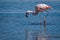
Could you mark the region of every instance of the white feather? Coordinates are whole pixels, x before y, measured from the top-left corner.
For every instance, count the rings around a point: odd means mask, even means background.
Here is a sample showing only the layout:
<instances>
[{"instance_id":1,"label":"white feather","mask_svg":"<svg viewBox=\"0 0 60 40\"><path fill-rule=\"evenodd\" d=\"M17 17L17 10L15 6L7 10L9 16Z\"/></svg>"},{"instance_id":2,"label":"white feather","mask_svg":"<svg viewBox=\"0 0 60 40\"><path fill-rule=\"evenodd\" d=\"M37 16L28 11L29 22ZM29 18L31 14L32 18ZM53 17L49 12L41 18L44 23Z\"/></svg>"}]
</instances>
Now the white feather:
<instances>
[{"instance_id":1,"label":"white feather","mask_svg":"<svg viewBox=\"0 0 60 40\"><path fill-rule=\"evenodd\" d=\"M42 8L47 6L49 5L43 4L39 4L35 6L38 7Z\"/></svg>"}]
</instances>

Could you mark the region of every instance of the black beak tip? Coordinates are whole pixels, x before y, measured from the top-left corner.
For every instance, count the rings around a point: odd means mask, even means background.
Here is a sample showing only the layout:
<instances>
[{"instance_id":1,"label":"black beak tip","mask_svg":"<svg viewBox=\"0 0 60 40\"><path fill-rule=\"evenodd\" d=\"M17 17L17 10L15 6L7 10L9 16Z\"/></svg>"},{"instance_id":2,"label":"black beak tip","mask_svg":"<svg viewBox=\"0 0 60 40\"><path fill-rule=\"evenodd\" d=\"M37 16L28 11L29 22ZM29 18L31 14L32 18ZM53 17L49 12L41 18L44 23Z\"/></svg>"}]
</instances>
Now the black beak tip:
<instances>
[{"instance_id":1,"label":"black beak tip","mask_svg":"<svg viewBox=\"0 0 60 40\"><path fill-rule=\"evenodd\" d=\"M28 18L28 15L25 15L26 18Z\"/></svg>"},{"instance_id":2,"label":"black beak tip","mask_svg":"<svg viewBox=\"0 0 60 40\"><path fill-rule=\"evenodd\" d=\"M26 12L25 17L28 18L28 14L30 13Z\"/></svg>"}]
</instances>

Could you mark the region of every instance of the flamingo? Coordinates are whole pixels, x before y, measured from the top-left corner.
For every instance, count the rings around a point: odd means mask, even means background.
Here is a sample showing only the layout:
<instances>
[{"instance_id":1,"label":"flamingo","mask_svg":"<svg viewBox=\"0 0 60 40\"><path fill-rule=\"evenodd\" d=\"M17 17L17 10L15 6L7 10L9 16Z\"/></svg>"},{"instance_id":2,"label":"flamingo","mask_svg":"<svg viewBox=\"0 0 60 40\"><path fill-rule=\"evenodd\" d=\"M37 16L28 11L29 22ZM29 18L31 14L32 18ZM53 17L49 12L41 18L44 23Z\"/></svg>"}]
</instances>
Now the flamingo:
<instances>
[{"instance_id":1,"label":"flamingo","mask_svg":"<svg viewBox=\"0 0 60 40\"><path fill-rule=\"evenodd\" d=\"M47 12L47 16L46 14L45 19L47 17L49 12L46 10L51 9L52 9L52 7L46 4L37 4L35 7L35 11L31 11L31 10L26 11L26 15L24 16L28 17L29 14L36 15L40 12L42 13L42 12L46 11ZM45 21L44 20L44 22L45 22Z\"/></svg>"},{"instance_id":2,"label":"flamingo","mask_svg":"<svg viewBox=\"0 0 60 40\"><path fill-rule=\"evenodd\" d=\"M24 16L28 17L29 16L27 15L32 13L33 15L37 15L39 11L40 12L47 11L47 10L52 8L52 7L46 4L37 4L35 7L35 11L31 11L31 10L26 11L26 15Z\"/></svg>"},{"instance_id":3,"label":"flamingo","mask_svg":"<svg viewBox=\"0 0 60 40\"><path fill-rule=\"evenodd\" d=\"M28 19L28 15L31 14L35 16L36 15L40 12L42 13L42 12L46 11L47 13L47 14L44 18L44 24L47 24L46 23L46 19L49 13L48 9L52 9L53 8L49 5L45 4L37 4L35 7L35 11L31 11L31 10L26 11L26 15L25 15ZM45 25L44 26L45 29ZM42 19L42 18L41 17L41 19Z\"/></svg>"}]
</instances>

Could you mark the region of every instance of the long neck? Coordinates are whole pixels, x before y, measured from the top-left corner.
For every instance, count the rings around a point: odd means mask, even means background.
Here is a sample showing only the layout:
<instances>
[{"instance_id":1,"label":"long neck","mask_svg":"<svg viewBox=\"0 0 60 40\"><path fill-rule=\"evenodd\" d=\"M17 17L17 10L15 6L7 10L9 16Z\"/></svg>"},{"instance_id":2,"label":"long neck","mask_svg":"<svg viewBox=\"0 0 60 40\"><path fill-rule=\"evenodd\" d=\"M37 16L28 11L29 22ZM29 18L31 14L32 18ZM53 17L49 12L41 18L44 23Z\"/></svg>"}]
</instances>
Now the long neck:
<instances>
[{"instance_id":1,"label":"long neck","mask_svg":"<svg viewBox=\"0 0 60 40\"><path fill-rule=\"evenodd\" d=\"M38 12L35 11L31 14L36 15L37 15Z\"/></svg>"}]
</instances>

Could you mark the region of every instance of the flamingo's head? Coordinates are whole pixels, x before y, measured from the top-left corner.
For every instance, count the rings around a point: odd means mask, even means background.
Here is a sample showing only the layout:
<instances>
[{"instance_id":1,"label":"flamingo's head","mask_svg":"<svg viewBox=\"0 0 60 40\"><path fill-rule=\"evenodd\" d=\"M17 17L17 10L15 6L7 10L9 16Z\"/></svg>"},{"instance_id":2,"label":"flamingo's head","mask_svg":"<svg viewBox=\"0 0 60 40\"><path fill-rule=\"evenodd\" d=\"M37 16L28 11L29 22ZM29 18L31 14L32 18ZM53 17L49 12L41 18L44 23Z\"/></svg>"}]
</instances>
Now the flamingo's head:
<instances>
[{"instance_id":1,"label":"flamingo's head","mask_svg":"<svg viewBox=\"0 0 60 40\"><path fill-rule=\"evenodd\" d=\"M34 12L29 10L27 12L26 10L26 15L24 16L28 17L28 13L29 14Z\"/></svg>"}]
</instances>

